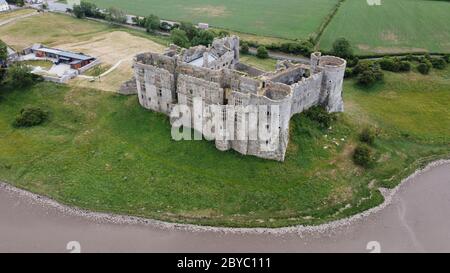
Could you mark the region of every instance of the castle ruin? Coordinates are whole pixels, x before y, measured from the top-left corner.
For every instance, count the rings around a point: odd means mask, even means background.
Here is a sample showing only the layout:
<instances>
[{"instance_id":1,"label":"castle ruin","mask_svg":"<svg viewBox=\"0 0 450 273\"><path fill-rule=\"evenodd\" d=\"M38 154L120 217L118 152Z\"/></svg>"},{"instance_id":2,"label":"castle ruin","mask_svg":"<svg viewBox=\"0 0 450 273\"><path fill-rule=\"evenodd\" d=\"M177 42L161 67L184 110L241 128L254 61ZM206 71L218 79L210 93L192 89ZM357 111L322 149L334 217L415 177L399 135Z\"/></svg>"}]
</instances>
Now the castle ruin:
<instances>
[{"instance_id":1,"label":"castle ruin","mask_svg":"<svg viewBox=\"0 0 450 273\"><path fill-rule=\"evenodd\" d=\"M310 65L300 64L292 64L288 62L279 63L276 71L259 75L249 75L239 70L242 66L239 62L239 38L234 36L214 40L210 47L198 46L187 49L182 49L173 45L162 54L152 53L145 53L137 55L134 60L134 69L137 92L140 104L147 109L163 113L170 116L173 108L177 105L185 105L192 108L194 98L200 98L204 106L216 105L222 108L223 118L227 115L227 106L243 106L274 105L278 106L279 129L275 141L248 139L215 139L216 148L223 151L232 149L244 155L253 155L261 158L284 161L289 138L289 122L292 116L316 105L321 105L329 112L342 112L344 108L342 96L344 74L346 66L346 61L340 58L332 56L323 56L318 52L311 54ZM261 129L248 127L249 113L237 112L233 114L235 121L235 128L226 128L222 123L219 128L235 134L249 135L250 131ZM204 119L203 124L192 123L195 130L201 132L205 123L211 123L213 119ZM269 106L264 114L270 117L271 111ZM269 126L262 122L257 122L257 127ZM270 149L264 149L265 145L271 145Z\"/></svg>"}]
</instances>

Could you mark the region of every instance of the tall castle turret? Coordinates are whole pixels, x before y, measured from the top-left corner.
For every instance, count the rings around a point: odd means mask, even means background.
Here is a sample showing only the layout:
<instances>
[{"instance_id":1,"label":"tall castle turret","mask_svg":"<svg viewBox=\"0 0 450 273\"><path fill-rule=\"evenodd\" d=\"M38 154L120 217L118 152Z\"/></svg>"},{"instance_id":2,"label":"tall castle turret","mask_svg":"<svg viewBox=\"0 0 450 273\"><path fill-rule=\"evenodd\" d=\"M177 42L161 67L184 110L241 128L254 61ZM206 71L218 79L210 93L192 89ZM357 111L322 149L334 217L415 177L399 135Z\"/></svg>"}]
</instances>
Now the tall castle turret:
<instances>
[{"instance_id":1,"label":"tall castle turret","mask_svg":"<svg viewBox=\"0 0 450 273\"><path fill-rule=\"evenodd\" d=\"M344 105L342 96L343 86L343 82L346 66L346 61L342 58L331 56L321 56L318 65L323 72L322 85L321 98L321 102L326 108L328 112L344 112Z\"/></svg>"}]
</instances>

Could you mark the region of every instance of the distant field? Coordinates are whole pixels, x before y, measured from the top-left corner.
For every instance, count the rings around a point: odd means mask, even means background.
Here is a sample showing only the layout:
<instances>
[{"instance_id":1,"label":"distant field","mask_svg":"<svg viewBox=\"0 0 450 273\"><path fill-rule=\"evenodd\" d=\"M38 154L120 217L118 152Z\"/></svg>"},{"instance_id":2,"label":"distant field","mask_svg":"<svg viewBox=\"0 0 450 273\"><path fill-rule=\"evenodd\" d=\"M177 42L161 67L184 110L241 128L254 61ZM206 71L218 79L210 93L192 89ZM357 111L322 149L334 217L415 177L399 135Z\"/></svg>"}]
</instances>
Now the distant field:
<instances>
[{"instance_id":1,"label":"distant field","mask_svg":"<svg viewBox=\"0 0 450 273\"><path fill-rule=\"evenodd\" d=\"M205 22L217 27L220 27L242 32L268 36L288 38L304 38L318 29L322 21L331 11L338 0L285 0L281 1L265 0L229 0L225 1L221 0L193 0L189 1L179 0L88 0L95 3L101 7L117 7L130 13L144 16L152 13L169 20L190 21L196 23L201 22Z\"/></svg>"},{"instance_id":2,"label":"distant field","mask_svg":"<svg viewBox=\"0 0 450 273\"><path fill-rule=\"evenodd\" d=\"M36 12L36 10L30 9L20 9L22 10L11 11L13 12L0 13L0 22L5 21L14 17L18 16L22 16L28 14L30 14Z\"/></svg>"},{"instance_id":3,"label":"distant field","mask_svg":"<svg viewBox=\"0 0 450 273\"><path fill-rule=\"evenodd\" d=\"M369 6L365 0L346 0L324 33L320 42L320 48L329 49L336 38L344 37L350 40L358 53L390 53L415 51L450 52L450 2L446 1L414 0L382 0L382 6Z\"/></svg>"}]
</instances>

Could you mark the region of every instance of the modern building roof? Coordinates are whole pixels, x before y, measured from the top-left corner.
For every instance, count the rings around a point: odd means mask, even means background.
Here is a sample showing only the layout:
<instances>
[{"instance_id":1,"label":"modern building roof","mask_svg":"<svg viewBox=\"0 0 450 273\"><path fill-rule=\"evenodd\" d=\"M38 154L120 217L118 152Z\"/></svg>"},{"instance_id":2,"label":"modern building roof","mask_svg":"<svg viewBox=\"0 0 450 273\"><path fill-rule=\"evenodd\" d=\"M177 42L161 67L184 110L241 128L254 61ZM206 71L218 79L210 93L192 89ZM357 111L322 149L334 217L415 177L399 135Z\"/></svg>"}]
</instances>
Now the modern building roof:
<instances>
[{"instance_id":1,"label":"modern building roof","mask_svg":"<svg viewBox=\"0 0 450 273\"><path fill-rule=\"evenodd\" d=\"M72 59L83 60L81 61L93 59L95 58L93 57L79 53L75 53L67 51L65 51L57 49L42 47L38 48L33 50L36 50L56 55L58 56Z\"/></svg>"}]
</instances>

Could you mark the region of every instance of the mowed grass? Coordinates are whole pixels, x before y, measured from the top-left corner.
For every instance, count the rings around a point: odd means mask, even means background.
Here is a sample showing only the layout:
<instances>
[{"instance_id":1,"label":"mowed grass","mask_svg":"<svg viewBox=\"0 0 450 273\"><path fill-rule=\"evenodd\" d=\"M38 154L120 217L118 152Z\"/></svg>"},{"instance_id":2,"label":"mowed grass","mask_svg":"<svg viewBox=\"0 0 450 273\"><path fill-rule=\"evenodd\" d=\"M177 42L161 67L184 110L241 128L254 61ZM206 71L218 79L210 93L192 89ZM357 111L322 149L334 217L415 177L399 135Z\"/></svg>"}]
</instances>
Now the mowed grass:
<instances>
[{"instance_id":1,"label":"mowed grass","mask_svg":"<svg viewBox=\"0 0 450 273\"><path fill-rule=\"evenodd\" d=\"M176 222L209 225L250 227L258 226L273 227L301 224L317 224L351 215L379 204L383 200L375 186L394 186L414 169L432 160L450 156L450 142L450 87L449 70L434 73L426 78L415 73L401 74L386 74L386 82L370 89L361 89L352 81L345 81L346 112L339 115L331 129L324 130L302 115L296 115L291 122L291 137L285 162L281 163L217 150L210 141L172 141L170 134L170 125L167 117L144 109L139 106L135 96L128 97L81 88L44 83L28 89L6 92L0 103L0 179L22 188L46 195L64 203L92 210L134 215ZM374 147L378 159L375 168L365 170L354 165L351 160L351 152L358 142L358 132L367 125L376 126L380 132ZM50 120L42 126L26 129L14 129L11 124L20 109L28 104L51 111Z\"/></svg>"},{"instance_id":2,"label":"mowed grass","mask_svg":"<svg viewBox=\"0 0 450 273\"><path fill-rule=\"evenodd\" d=\"M263 0L248 0L244 1L234 0L193 0L189 1L177 0L166 1L160 0L89 0L102 7L107 8L113 6L122 9L129 13L144 16L151 14L155 14L164 19L180 21L189 21L195 23L204 22L216 27L224 28L241 32L269 36L295 39L296 38L307 38L310 33L316 32L322 21L331 11L338 0L285 0L281 1Z\"/></svg>"},{"instance_id":3,"label":"mowed grass","mask_svg":"<svg viewBox=\"0 0 450 273\"><path fill-rule=\"evenodd\" d=\"M250 54L241 54L240 57L240 62L257 68L264 71L271 72L276 70L276 68L277 60L269 58L266 59L262 59Z\"/></svg>"},{"instance_id":4,"label":"mowed grass","mask_svg":"<svg viewBox=\"0 0 450 273\"><path fill-rule=\"evenodd\" d=\"M0 23L4 21L8 20L12 18L29 14L36 12L36 10L32 9L19 9L21 10L17 10L8 12L4 12L0 13Z\"/></svg>"},{"instance_id":5,"label":"mowed grass","mask_svg":"<svg viewBox=\"0 0 450 273\"><path fill-rule=\"evenodd\" d=\"M329 50L332 44L337 38L344 37L351 41L357 53L361 54L374 53L422 52L426 51L446 53L450 53L450 2L446 1L416 0L383 0L381 6L369 6L365 0L346 0L340 8L338 12L326 29L320 41L320 48Z\"/></svg>"}]
</instances>

